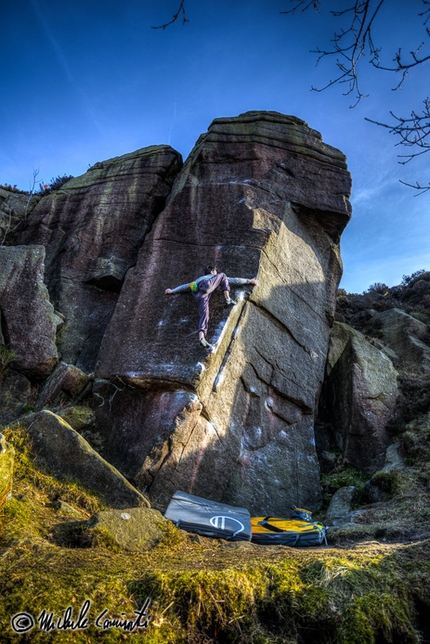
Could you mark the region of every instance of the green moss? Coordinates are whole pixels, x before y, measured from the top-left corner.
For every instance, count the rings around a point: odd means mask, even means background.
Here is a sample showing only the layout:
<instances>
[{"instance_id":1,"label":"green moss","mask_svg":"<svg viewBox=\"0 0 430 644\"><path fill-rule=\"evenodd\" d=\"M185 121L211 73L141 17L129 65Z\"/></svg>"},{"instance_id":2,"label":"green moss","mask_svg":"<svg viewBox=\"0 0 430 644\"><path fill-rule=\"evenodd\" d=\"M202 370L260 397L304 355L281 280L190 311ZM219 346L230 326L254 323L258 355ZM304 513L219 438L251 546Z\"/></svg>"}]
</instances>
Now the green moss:
<instances>
[{"instance_id":1,"label":"green moss","mask_svg":"<svg viewBox=\"0 0 430 644\"><path fill-rule=\"evenodd\" d=\"M59 480L54 476L38 467L32 452L31 440L27 431L17 425L12 429L6 428L3 432L9 444L13 446L15 450L13 486L13 498L0 510L0 544L9 544L15 540L29 537L49 535L57 518L56 508L60 499L75 508L84 517L88 517L104 507L98 497L82 488L77 482L69 480Z\"/></svg>"},{"instance_id":2,"label":"green moss","mask_svg":"<svg viewBox=\"0 0 430 644\"><path fill-rule=\"evenodd\" d=\"M422 311L410 311L409 314L410 315L416 319L424 323L425 324L429 324L430 319L428 314Z\"/></svg>"},{"instance_id":3,"label":"green moss","mask_svg":"<svg viewBox=\"0 0 430 644\"><path fill-rule=\"evenodd\" d=\"M392 496L400 491L400 485L401 476L399 472L395 470L381 470L374 474L371 480L372 484L377 486L381 490L388 495L388 497Z\"/></svg>"},{"instance_id":4,"label":"green moss","mask_svg":"<svg viewBox=\"0 0 430 644\"><path fill-rule=\"evenodd\" d=\"M407 428L402 437L402 445L407 457L407 464L410 465L424 464L430 462L430 424L428 414L410 423Z\"/></svg>"},{"instance_id":5,"label":"green moss","mask_svg":"<svg viewBox=\"0 0 430 644\"><path fill-rule=\"evenodd\" d=\"M114 644L128 640L138 643L207 644L216 641L235 644L306 644L316 641L327 644L379 644L419 642L420 615L426 615L430 607L430 540L413 545L371 543L348 549L329 548L299 549L235 544L195 537L167 524L164 537L157 546L143 553L128 553L112 543L110 535L101 532L85 543L84 520L71 520L56 510L55 498L61 498L80 511L84 519L100 508L97 500L75 483L60 482L38 468L31 452L31 444L25 430L7 430L7 438L16 448L17 464L14 497L2 513L3 536L0 563L0 628L4 644L18 641L10 626L11 616L24 610L37 617L44 608L59 618L69 605L76 615L86 599L91 600L90 625L84 630L44 633L36 628L22 641L91 643L101 641ZM99 629L93 621L105 609L111 618L125 616L132 618L148 597L152 600L150 611L152 616L147 632L128 633L118 628ZM425 507L425 498L415 499L422 511Z\"/></svg>"},{"instance_id":6,"label":"green moss","mask_svg":"<svg viewBox=\"0 0 430 644\"><path fill-rule=\"evenodd\" d=\"M93 547L105 548L113 552L117 552L121 551L121 547L118 544L113 534L104 526L97 526L88 532L86 531L82 533L82 537L88 541L84 544Z\"/></svg>"},{"instance_id":7,"label":"green moss","mask_svg":"<svg viewBox=\"0 0 430 644\"><path fill-rule=\"evenodd\" d=\"M75 406L71 406L57 412L60 417L64 420L74 429L79 432L93 426L95 423L95 417L94 410L84 405L79 405Z\"/></svg>"},{"instance_id":8,"label":"green moss","mask_svg":"<svg viewBox=\"0 0 430 644\"><path fill-rule=\"evenodd\" d=\"M354 508L359 506L363 501L365 488L365 484L369 477L352 466L347 463L342 469L323 474L322 477L322 485L325 507L327 507L332 496L340 488L348 486L353 486L356 488L357 492L354 502Z\"/></svg>"},{"instance_id":9,"label":"green moss","mask_svg":"<svg viewBox=\"0 0 430 644\"><path fill-rule=\"evenodd\" d=\"M16 353L5 345L0 343L0 383L1 383L6 373L10 367L13 362L17 357Z\"/></svg>"},{"instance_id":10,"label":"green moss","mask_svg":"<svg viewBox=\"0 0 430 644\"><path fill-rule=\"evenodd\" d=\"M25 403L22 408L22 414L24 414L28 412L34 412L36 411L36 407L33 405L26 403Z\"/></svg>"},{"instance_id":11,"label":"green moss","mask_svg":"<svg viewBox=\"0 0 430 644\"><path fill-rule=\"evenodd\" d=\"M93 616L106 608L110 615L124 613L130 615L150 596L153 618L144 642L210 642L307 642L314 631L321 642L357 643L419 642L414 621L414 597L429 597L429 575L416 576L422 556L428 561L430 550L429 544L420 547L372 548L349 552L316 550L304 552L283 548L269 551L261 546L246 557L245 551L220 548L215 541L213 547L188 546L180 558L165 559L157 548L146 556L115 553L100 547L73 551L40 544L36 546L23 545L8 552L8 575L2 575L0 585L4 601L0 607L0 622L7 641L12 641L5 626L12 611L25 610L37 615L44 607L58 614L71 603L78 608L86 598L91 599ZM102 633L92 625L83 633L69 633L69 641L121 641L128 636L116 628Z\"/></svg>"}]
</instances>

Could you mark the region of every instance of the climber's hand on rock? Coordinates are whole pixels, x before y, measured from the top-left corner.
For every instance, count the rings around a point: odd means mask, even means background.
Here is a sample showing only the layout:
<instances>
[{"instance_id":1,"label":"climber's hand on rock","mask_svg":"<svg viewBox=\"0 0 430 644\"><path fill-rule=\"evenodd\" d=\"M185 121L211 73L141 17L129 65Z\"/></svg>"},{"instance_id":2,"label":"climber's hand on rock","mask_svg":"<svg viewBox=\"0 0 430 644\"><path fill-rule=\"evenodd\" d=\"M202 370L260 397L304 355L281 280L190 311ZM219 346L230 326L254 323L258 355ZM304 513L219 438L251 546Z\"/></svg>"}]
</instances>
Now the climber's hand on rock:
<instances>
[{"instance_id":1,"label":"climber's hand on rock","mask_svg":"<svg viewBox=\"0 0 430 644\"><path fill-rule=\"evenodd\" d=\"M168 287L165 291L165 294L173 294L173 290L169 288Z\"/></svg>"},{"instance_id":2,"label":"climber's hand on rock","mask_svg":"<svg viewBox=\"0 0 430 644\"><path fill-rule=\"evenodd\" d=\"M253 285L258 285L258 282L256 278L253 278L252 280L251 278L249 283Z\"/></svg>"}]
</instances>

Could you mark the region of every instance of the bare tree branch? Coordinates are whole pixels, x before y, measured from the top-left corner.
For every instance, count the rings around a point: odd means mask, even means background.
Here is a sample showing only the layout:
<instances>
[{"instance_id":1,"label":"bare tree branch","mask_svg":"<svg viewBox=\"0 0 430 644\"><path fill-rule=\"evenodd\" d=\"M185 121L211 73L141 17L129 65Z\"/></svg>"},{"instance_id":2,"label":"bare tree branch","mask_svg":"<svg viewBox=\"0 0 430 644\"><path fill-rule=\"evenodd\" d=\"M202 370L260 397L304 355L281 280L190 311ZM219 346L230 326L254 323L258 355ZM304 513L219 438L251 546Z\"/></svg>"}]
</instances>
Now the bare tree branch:
<instances>
[{"instance_id":1,"label":"bare tree branch","mask_svg":"<svg viewBox=\"0 0 430 644\"><path fill-rule=\"evenodd\" d=\"M319 88L312 86L313 91L321 92L337 84L348 87L343 95L355 94L355 102L349 106L354 107L367 95L362 92L359 80L358 66L366 56L373 67L379 70L400 74L400 79L393 91L401 88L411 69L430 61L430 54L423 53L424 41L406 55L399 46L390 65L382 61L382 48L377 46L373 39L373 28L380 15L380 11L386 0L350 0L350 6L344 9L329 12L336 18L343 19L344 25L334 33L330 46L324 49L318 48L311 53L317 54L317 66L324 58L336 56L335 64L339 73L323 86ZM399 155L399 163L405 165L413 159L430 151L430 98L424 101L424 109L422 114L412 111L410 118L399 117L390 112L395 123L384 123L367 118L366 120L380 126L387 128L389 132L399 137L398 145L413 149L409 154ZM294 5L290 10L282 12L287 14L296 13L300 8L302 13L312 7L319 13L322 0L289 0ZM423 11L417 15L423 22L426 36L430 38L430 30L427 24L430 19L430 0L422 0ZM418 183L412 184L401 181L404 185L414 188L421 194L430 190L430 186L423 186Z\"/></svg>"},{"instance_id":2,"label":"bare tree branch","mask_svg":"<svg viewBox=\"0 0 430 644\"><path fill-rule=\"evenodd\" d=\"M400 180L399 181L399 182L406 186L414 189L419 191L418 193L413 196L419 196L430 190L430 182L428 186L422 186L416 182L415 184L411 184L407 182Z\"/></svg>"},{"instance_id":3,"label":"bare tree branch","mask_svg":"<svg viewBox=\"0 0 430 644\"><path fill-rule=\"evenodd\" d=\"M412 147L419 150L406 155L399 155L406 160L400 163L405 164L414 158L430 151L430 98L427 98L423 101L424 107L421 115L414 111L411 112L411 116L407 118L396 116L393 112L389 112L395 123L388 124L376 121L366 117L366 120L380 126L387 128L391 134L397 135L400 139L396 145L401 145L410 148Z\"/></svg>"},{"instance_id":4,"label":"bare tree branch","mask_svg":"<svg viewBox=\"0 0 430 644\"><path fill-rule=\"evenodd\" d=\"M322 91L336 84L347 84L348 88L344 95L355 93L355 102L349 107L355 107L361 99L368 96L361 91L359 82L358 65L368 55L368 61L377 69L401 74L401 78L395 89L400 88L407 76L409 70L430 60L430 55L425 55L420 53L425 45L424 41L406 56L399 47L392 60L393 64L386 64L382 62L381 56L382 48L376 46L373 39L373 28L383 5L387 4L386 0L351 0L351 5L344 9L329 12L336 18L347 19L347 26L343 26L335 32L331 41L331 47L324 49L318 48L312 52L318 55L317 64L324 58L330 56L336 56L336 63L339 73L321 88L311 87L315 91ZM294 6L289 10L281 12L286 14L295 13L299 8L303 13L312 6L316 12L320 12L321 0L289 0ZM423 19L424 27L430 18L430 0L422 0L425 10L417 15ZM430 38L430 30L426 27L425 33Z\"/></svg>"},{"instance_id":5,"label":"bare tree branch","mask_svg":"<svg viewBox=\"0 0 430 644\"><path fill-rule=\"evenodd\" d=\"M164 24L157 26L153 26L150 28L155 29L162 29L164 30L170 25L177 21L181 13L182 13L182 22L183 26L186 22L190 22L189 21L186 16L185 7L185 0L181 0L179 7L176 13L175 13L170 21Z\"/></svg>"},{"instance_id":6,"label":"bare tree branch","mask_svg":"<svg viewBox=\"0 0 430 644\"><path fill-rule=\"evenodd\" d=\"M360 64L366 59L376 70L387 71L400 75L400 79L393 91L401 88L410 70L430 61L430 55L423 52L426 42L422 42L413 50L405 54L400 46L390 64L382 60L382 47L377 46L373 38L373 29L381 14L382 7L389 5L388 0L343 0L345 8L330 11L331 16L344 22L333 36L328 47L324 49L318 48L311 53L317 54L317 65L327 57L335 57L336 75L320 88L312 86L313 91L321 92L337 84L345 88L344 96L354 95L354 100L349 107L354 108L367 95L361 89L359 73ZM399 117L390 112L395 122L391 124L384 123L367 118L367 121L386 128L393 134L397 135L400 139L396 145L401 145L414 150L409 154L399 156L403 165L430 150L430 105L428 97L424 102L423 114L412 112L410 118ZM302 14L312 8L319 14L323 4L323 0L289 0L291 8L279 13L284 14L294 14L300 10ZM425 29L424 34L430 39L430 28L426 25L430 20L430 0L421 0L424 9L418 15ZM181 15L183 24L188 22L185 10L185 0L181 0L177 11L170 21L153 29L165 29L178 20ZM430 187L410 184L401 182L425 193ZM334 4L336 0L324 0L325 5Z\"/></svg>"},{"instance_id":7,"label":"bare tree branch","mask_svg":"<svg viewBox=\"0 0 430 644\"><path fill-rule=\"evenodd\" d=\"M410 118L405 118L397 116L392 112L389 113L394 120L391 124L379 122L366 117L366 120L379 126L387 128L391 134L398 136L399 140L396 144L396 146L400 145L405 147L415 149L411 153L403 155L398 155L400 164L405 165L417 157L425 154L430 151L430 98L427 98L423 101L424 107L421 115L412 110ZM418 183L412 184L402 181L401 183L416 190L421 194L430 190L430 185L424 186Z\"/></svg>"},{"instance_id":8,"label":"bare tree branch","mask_svg":"<svg viewBox=\"0 0 430 644\"><path fill-rule=\"evenodd\" d=\"M294 14L301 6L302 10L301 13L303 13L309 8L310 8L312 5L316 13L320 12L320 0L290 0L291 2L295 1L295 6L289 10L279 12L282 14Z\"/></svg>"}]
</instances>

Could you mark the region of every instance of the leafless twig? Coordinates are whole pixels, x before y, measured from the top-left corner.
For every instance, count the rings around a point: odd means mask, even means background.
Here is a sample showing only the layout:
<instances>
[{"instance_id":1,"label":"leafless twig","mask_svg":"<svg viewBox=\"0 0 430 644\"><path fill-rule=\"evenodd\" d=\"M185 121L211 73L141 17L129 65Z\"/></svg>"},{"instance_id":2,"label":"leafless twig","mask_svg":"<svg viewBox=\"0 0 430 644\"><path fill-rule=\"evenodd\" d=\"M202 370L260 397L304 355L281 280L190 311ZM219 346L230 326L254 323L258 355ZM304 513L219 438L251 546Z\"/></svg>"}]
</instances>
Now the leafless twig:
<instances>
[{"instance_id":1,"label":"leafless twig","mask_svg":"<svg viewBox=\"0 0 430 644\"><path fill-rule=\"evenodd\" d=\"M313 91L323 91L336 84L347 84L345 95L355 94L355 102L349 107L354 107L367 95L362 92L359 81L358 67L360 62L367 56L370 63L377 69L401 74L400 80L394 89L399 89L408 75L409 70L430 60L430 56L422 53L425 43L423 42L405 56L400 47L395 54L391 65L383 63L381 56L382 48L377 46L373 39L373 30L375 23L380 16L380 12L383 5L388 3L384 0L351 0L351 5L347 8L330 12L335 18L346 19L346 24L338 29L331 40L332 46L324 49L318 48L312 52L317 54L317 64L325 57L335 56L338 72L334 78L320 88L312 87ZM312 6L316 12L320 12L321 0L289 0L294 6L289 10L280 13L295 13L299 8L303 13ZM430 18L430 0L422 0L425 10L417 15L424 19L424 27ZM426 35L430 37L430 30L426 26L425 31Z\"/></svg>"},{"instance_id":2,"label":"leafless twig","mask_svg":"<svg viewBox=\"0 0 430 644\"><path fill-rule=\"evenodd\" d=\"M170 21L164 24L157 26L153 26L150 28L155 29L161 29L165 30L168 26L176 22L181 14L182 14L182 23L183 25L189 21L186 16L185 7L185 0L181 0L179 7L176 13L175 13Z\"/></svg>"},{"instance_id":3,"label":"leafless twig","mask_svg":"<svg viewBox=\"0 0 430 644\"><path fill-rule=\"evenodd\" d=\"M400 162L404 165L414 158L430 151L430 98L427 98L423 101L424 107L422 115L412 110L410 118L396 116L393 112L389 112L395 123L390 124L381 122L368 118L366 120L380 126L387 128L391 134L397 135L400 139L396 145L401 145L410 148L412 147L419 150L406 155L398 155L405 160Z\"/></svg>"},{"instance_id":4,"label":"leafless twig","mask_svg":"<svg viewBox=\"0 0 430 644\"><path fill-rule=\"evenodd\" d=\"M398 155L400 164L405 165L413 159L430 151L430 98L426 98L423 102L425 107L420 115L412 110L410 118L405 118L397 116L392 112L389 113L395 122L389 124L366 118L366 120L379 126L387 128L391 134L398 136L400 140L395 144L414 149L411 153L403 155ZM401 181L401 183L416 190L421 194L430 190L430 185L424 186L417 182L413 184Z\"/></svg>"}]
</instances>

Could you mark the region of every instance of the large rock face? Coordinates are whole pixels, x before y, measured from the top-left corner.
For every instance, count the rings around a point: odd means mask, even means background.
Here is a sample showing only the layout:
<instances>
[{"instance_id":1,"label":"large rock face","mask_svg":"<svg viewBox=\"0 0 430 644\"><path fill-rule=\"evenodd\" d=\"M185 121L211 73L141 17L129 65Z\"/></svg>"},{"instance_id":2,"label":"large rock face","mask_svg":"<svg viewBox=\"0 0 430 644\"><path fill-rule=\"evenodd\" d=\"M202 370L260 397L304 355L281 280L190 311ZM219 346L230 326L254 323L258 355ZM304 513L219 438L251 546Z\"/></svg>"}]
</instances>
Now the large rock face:
<instances>
[{"instance_id":1,"label":"large rock face","mask_svg":"<svg viewBox=\"0 0 430 644\"><path fill-rule=\"evenodd\" d=\"M158 214L163 208L174 179L181 166L181 156L168 146L152 146L129 154L96 164L83 175L69 181L59 190L43 198L29 216L27 229L19 236L19 244L43 244L46 248L46 280L52 301L67 320L60 341L60 348L64 361L76 365L86 371L92 370L103 333L114 308L125 273L136 261L137 253L144 237Z\"/></svg>"},{"instance_id":2,"label":"large rock face","mask_svg":"<svg viewBox=\"0 0 430 644\"><path fill-rule=\"evenodd\" d=\"M95 390L99 423L106 436L105 456L154 500L165 504L176 488L249 508L252 513L288 513L292 504L315 508L320 504L319 473L313 429L315 408L323 378L335 293L341 273L338 239L350 216L350 178L342 152L322 143L321 136L299 119L274 113L251 112L232 119L217 119L199 140L174 185L165 210L159 216L140 250L137 265L128 272L113 316L106 331L97 362ZM219 269L234 277L258 277L259 287L232 289L239 304L227 310L219 293L213 295L208 339L218 350L210 356L197 343L197 310L192 295L164 296L164 289L194 280L208 263L216 263Z\"/></svg>"}]
</instances>

